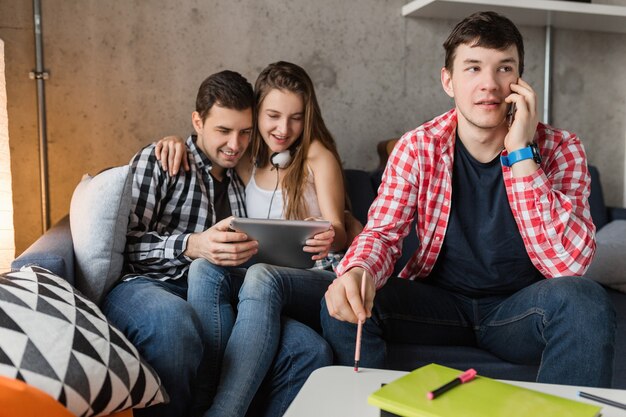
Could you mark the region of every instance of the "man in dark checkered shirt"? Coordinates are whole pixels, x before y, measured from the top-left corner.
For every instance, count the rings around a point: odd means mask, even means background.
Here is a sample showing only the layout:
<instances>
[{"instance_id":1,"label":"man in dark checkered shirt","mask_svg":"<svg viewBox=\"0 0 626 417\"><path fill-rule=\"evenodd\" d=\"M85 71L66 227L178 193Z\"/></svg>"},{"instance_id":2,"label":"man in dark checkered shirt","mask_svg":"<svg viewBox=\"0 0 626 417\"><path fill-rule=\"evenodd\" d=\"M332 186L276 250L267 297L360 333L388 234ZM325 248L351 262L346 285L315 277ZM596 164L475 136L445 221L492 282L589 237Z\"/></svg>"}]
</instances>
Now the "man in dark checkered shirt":
<instances>
[{"instance_id":1,"label":"man in dark checkered shirt","mask_svg":"<svg viewBox=\"0 0 626 417\"><path fill-rule=\"evenodd\" d=\"M201 413L210 405L218 378L220 358L226 339L211 341L209 328L219 322L206 303L210 299L207 279L190 266L194 259L207 259L214 267L210 273L227 274L233 279L223 280L233 286L242 284L244 270L236 268L257 252L257 241L248 241L246 234L229 231L231 216L245 216L245 188L234 169L249 145L252 122L253 89L239 73L223 71L207 78L199 88L192 120L196 134L187 138L186 147L190 170L174 176L162 169L156 158L153 143L136 154L130 163L133 176L131 209L125 254L125 277L106 297L103 310L111 322L122 331L137 348L145 360L157 371L170 398L169 403L135 411L136 416L184 416ZM320 366L315 359L316 351L306 341L306 334L301 334L300 328L283 326L283 337L302 341L280 351L276 358L266 392L273 392L269 399L260 399L261 407L274 408L272 402L284 403L295 396L294 388L302 385L298 379ZM236 287L231 293L237 295Z\"/></svg>"}]
</instances>

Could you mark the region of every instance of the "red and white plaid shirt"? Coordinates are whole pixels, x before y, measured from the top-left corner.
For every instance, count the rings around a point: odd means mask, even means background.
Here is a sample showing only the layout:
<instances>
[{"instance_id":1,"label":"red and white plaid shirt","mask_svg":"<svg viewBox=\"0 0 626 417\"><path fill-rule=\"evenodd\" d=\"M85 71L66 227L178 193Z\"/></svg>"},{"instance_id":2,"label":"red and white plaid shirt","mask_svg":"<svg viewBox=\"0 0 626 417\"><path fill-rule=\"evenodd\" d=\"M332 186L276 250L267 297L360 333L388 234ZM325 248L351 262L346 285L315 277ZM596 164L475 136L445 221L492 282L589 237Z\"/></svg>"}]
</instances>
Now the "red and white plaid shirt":
<instances>
[{"instance_id":1,"label":"red and white plaid shirt","mask_svg":"<svg viewBox=\"0 0 626 417\"><path fill-rule=\"evenodd\" d=\"M454 109L411 131L406 133L395 146L383 175L378 195L369 210L367 225L351 246L336 270L338 276L352 268L363 267L374 277L377 289L382 287L394 269L394 265L401 253L403 239L409 232L413 219L417 217L418 248L400 274L401 278L413 279L429 275L441 250L450 214L453 162L457 120ZM514 179L510 168L502 166L508 200L527 252L533 264L546 277L582 275L589 266L595 251L595 227L592 221L588 201L590 190L590 178L583 146L576 135L539 123L534 137L542 156L541 166L533 175Z\"/></svg>"}]
</instances>

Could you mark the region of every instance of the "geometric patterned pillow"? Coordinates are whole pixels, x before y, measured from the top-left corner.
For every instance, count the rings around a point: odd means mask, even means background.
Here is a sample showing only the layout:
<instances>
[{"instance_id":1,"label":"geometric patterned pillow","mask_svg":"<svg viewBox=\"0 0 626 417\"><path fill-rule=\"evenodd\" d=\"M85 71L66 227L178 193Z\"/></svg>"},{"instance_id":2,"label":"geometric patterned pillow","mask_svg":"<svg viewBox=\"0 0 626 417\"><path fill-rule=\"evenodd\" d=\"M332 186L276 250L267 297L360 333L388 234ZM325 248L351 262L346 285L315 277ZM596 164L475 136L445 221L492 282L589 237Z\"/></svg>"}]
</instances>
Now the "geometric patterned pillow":
<instances>
[{"instance_id":1,"label":"geometric patterned pillow","mask_svg":"<svg viewBox=\"0 0 626 417\"><path fill-rule=\"evenodd\" d=\"M169 401L156 372L140 357L135 347L115 328L111 326L96 305L83 296L68 283L47 270L37 267L25 267L18 271L0 275L0 375L21 380L44 391L56 399L77 416L100 416L132 407L141 408Z\"/></svg>"}]
</instances>

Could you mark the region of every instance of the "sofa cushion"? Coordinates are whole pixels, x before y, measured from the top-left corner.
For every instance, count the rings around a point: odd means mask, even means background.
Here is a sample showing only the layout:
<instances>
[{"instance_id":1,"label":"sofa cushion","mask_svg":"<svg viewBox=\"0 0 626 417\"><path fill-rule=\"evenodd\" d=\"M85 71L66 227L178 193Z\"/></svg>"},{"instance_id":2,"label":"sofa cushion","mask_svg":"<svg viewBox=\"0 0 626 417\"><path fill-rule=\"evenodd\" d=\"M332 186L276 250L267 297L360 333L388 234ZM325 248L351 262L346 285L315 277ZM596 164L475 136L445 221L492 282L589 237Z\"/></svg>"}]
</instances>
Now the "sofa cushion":
<instances>
[{"instance_id":1,"label":"sofa cushion","mask_svg":"<svg viewBox=\"0 0 626 417\"><path fill-rule=\"evenodd\" d=\"M614 289L626 293L626 220L616 220L609 223L597 232L596 236L597 246L594 258L585 276Z\"/></svg>"},{"instance_id":2,"label":"sofa cushion","mask_svg":"<svg viewBox=\"0 0 626 417\"><path fill-rule=\"evenodd\" d=\"M104 296L120 278L123 264L123 258L131 201L131 180L129 165L106 170L94 177L85 176L75 189L70 206L70 225L75 255L75 265L76 273L75 282L76 288L97 304L100 304Z\"/></svg>"},{"instance_id":3,"label":"sofa cushion","mask_svg":"<svg viewBox=\"0 0 626 417\"><path fill-rule=\"evenodd\" d=\"M0 375L21 380L49 394L76 415L85 416L98 416L132 407L144 407L166 401L168 396L161 387L159 377L139 355L136 349L123 335L120 331L111 326L97 306L82 295L63 279L40 267L27 267L20 270L0 275Z\"/></svg>"},{"instance_id":4,"label":"sofa cushion","mask_svg":"<svg viewBox=\"0 0 626 417\"><path fill-rule=\"evenodd\" d=\"M367 217L369 208L375 197L375 192L372 188L369 174L361 170L348 169L344 170L346 181L346 188L350 201L353 215L364 225L367 223Z\"/></svg>"},{"instance_id":5,"label":"sofa cushion","mask_svg":"<svg viewBox=\"0 0 626 417\"><path fill-rule=\"evenodd\" d=\"M595 225L598 230L608 223L607 213L607 209L605 205L602 187L599 172L596 167L590 165L588 166L591 179L589 202L592 219Z\"/></svg>"}]
</instances>

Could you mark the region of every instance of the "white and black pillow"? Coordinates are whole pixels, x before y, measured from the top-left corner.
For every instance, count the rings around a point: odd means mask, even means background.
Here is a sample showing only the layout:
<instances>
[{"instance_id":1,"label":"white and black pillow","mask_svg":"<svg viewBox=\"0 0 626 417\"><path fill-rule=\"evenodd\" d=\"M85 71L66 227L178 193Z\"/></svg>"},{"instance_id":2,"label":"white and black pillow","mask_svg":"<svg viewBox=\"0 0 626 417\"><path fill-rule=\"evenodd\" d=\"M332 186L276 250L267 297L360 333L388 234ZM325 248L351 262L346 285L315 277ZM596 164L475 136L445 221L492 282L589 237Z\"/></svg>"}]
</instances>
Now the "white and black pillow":
<instances>
[{"instance_id":1,"label":"white and black pillow","mask_svg":"<svg viewBox=\"0 0 626 417\"><path fill-rule=\"evenodd\" d=\"M167 396L156 373L139 355L135 347L125 338L121 332L110 325L98 307L73 288L70 284L45 269L37 267L26 267L18 271L0 275L0 375L21 380L46 392L56 399L77 416L99 416L133 407L141 408L167 401Z\"/></svg>"}]
</instances>

